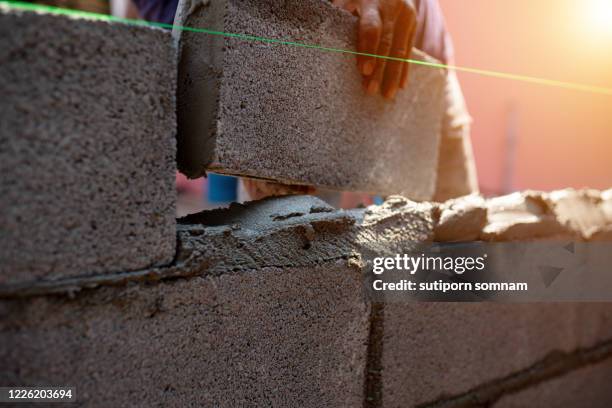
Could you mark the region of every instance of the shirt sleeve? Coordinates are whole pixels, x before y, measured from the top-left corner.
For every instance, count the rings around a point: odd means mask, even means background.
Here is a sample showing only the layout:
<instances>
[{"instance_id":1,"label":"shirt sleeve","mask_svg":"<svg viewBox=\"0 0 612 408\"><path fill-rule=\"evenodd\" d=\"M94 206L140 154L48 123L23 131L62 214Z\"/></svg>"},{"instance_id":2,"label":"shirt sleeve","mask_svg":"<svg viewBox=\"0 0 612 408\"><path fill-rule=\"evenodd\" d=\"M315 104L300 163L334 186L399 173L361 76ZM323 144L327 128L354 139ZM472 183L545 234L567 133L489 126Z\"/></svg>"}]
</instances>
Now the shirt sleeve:
<instances>
[{"instance_id":1,"label":"shirt sleeve","mask_svg":"<svg viewBox=\"0 0 612 408\"><path fill-rule=\"evenodd\" d=\"M132 0L138 10L140 17L148 21L158 22L162 23L171 24L173 23L178 4L178 0Z\"/></svg>"},{"instance_id":2,"label":"shirt sleeve","mask_svg":"<svg viewBox=\"0 0 612 408\"><path fill-rule=\"evenodd\" d=\"M415 5L417 9L417 27L415 37L415 47L446 64L454 64L454 52L451 38L446 28L446 24L438 0L416 0Z\"/></svg>"}]
</instances>

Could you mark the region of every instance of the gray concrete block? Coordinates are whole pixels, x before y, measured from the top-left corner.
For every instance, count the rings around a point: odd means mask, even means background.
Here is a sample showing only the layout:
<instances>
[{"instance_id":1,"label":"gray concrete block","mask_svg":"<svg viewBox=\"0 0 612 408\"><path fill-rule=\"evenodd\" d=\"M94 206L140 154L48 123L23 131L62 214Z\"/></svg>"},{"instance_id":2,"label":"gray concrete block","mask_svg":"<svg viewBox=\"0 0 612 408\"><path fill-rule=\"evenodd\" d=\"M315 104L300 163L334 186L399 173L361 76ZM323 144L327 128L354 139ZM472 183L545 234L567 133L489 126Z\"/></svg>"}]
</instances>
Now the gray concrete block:
<instances>
[{"instance_id":1,"label":"gray concrete block","mask_svg":"<svg viewBox=\"0 0 612 408\"><path fill-rule=\"evenodd\" d=\"M10 293L0 291L0 346L0 384L71 384L77 387L83 406L276 406L351 407L363 405L370 329L370 307L363 290L363 267L371 254L391 254L433 237L433 207L393 196L382 205L360 210L340 211L311 196L291 196L268 199L185 217L178 225L178 253L173 265L137 272L59 280L53 286L36 284Z\"/></svg>"},{"instance_id":2,"label":"gray concrete block","mask_svg":"<svg viewBox=\"0 0 612 408\"><path fill-rule=\"evenodd\" d=\"M171 262L175 252L175 109L174 92L176 80L175 52L169 33L161 30L14 10L4 5L0 8L0 171L0 285L35 280L133 270Z\"/></svg>"},{"instance_id":3,"label":"gray concrete block","mask_svg":"<svg viewBox=\"0 0 612 408\"><path fill-rule=\"evenodd\" d=\"M368 329L368 307L361 295L361 271L343 262L326 262L315 267L269 268L212 277L202 277L121 288L105 288L68 300L50 297L0 303L0 381L3 385L68 384L76 386L79 403L89 407L127 406L140 407L163 406L202 406L227 407L250 406L301 407L353 407L362 405Z\"/></svg>"},{"instance_id":4,"label":"gray concrete block","mask_svg":"<svg viewBox=\"0 0 612 408\"><path fill-rule=\"evenodd\" d=\"M409 304L386 304L384 311L384 338L382 358L383 375L382 382L382 401L384 407L411 407L442 401L468 392L483 384L506 377L531 366L555 352L571 352L579 348L590 347L611 338L612 307L608 304L541 303L523 304L471 303L413 303Z\"/></svg>"},{"instance_id":5,"label":"gray concrete block","mask_svg":"<svg viewBox=\"0 0 612 408\"><path fill-rule=\"evenodd\" d=\"M439 68L412 65L409 89L398 93L395 102L384 101L381 97L369 97L364 94L353 55L291 45L211 35L205 33L176 30L175 34L180 40L181 53L178 88L178 162L180 170L192 177L200 176L205 170L339 189L385 194L401 194L414 199L424 200L432 198L435 186L439 136L443 109L445 73ZM228 0L209 2L185 0L180 3L176 23L180 25L283 40L347 50L355 50L356 18L323 0L259 1ZM415 59L428 59L421 52L414 51Z\"/></svg>"},{"instance_id":6,"label":"gray concrete block","mask_svg":"<svg viewBox=\"0 0 612 408\"><path fill-rule=\"evenodd\" d=\"M610 380L612 376L612 361L608 360L592 366L587 366L558 378L540 384L521 392L514 394L509 394L501 399L492 407L497 408L552 407L581 408L585 407L596 408L609 408L612 404L612 391L610 387Z\"/></svg>"}]
</instances>

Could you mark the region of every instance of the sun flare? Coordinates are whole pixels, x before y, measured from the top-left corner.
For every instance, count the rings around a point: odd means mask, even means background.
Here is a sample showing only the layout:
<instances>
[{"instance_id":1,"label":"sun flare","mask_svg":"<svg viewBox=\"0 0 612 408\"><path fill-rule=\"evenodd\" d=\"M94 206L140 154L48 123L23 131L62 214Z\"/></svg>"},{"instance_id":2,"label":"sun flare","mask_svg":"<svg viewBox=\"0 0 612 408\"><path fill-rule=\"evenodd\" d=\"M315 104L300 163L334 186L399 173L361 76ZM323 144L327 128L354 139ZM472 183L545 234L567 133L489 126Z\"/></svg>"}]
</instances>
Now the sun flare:
<instances>
[{"instance_id":1,"label":"sun flare","mask_svg":"<svg viewBox=\"0 0 612 408\"><path fill-rule=\"evenodd\" d=\"M587 23L589 27L595 34L612 36L612 0L589 0L587 3Z\"/></svg>"}]
</instances>

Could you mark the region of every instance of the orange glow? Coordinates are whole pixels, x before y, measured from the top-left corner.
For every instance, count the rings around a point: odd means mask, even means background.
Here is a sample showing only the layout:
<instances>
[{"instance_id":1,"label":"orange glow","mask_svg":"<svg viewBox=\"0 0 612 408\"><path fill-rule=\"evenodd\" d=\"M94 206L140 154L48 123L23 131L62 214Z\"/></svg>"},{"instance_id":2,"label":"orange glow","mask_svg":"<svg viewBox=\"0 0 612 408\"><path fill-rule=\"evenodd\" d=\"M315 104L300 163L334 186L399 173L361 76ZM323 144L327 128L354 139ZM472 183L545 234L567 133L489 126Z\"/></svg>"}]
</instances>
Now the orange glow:
<instances>
[{"instance_id":1,"label":"orange glow","mask_svg":"<svg viewBox=\"0 0 612 408\"><path fill-rule=\"evenodd\" d=\"M473 122L472 135L481 188L488 194L500 194L508 190L535 189L549 190L567 187L590 187L604 189L612 187L612 97L500 79L458 72ZM457 64L572 82L594 84L604 87L612 86L612 0L520 0L508 1L472 0L468 1L440 0L455 46ZM510 161L511 175L506 165Z\"/></svg>"},{"instance_id":2,"label":"orange glow","mask_svg":"<svg viewBox=\"0 0 612 408\"><path fill-rule=\"evenodd\" d=\"M588 0L586 10L587 18L586 24L595 35L600 35L604 34L607 36L612 36L612 0Z\"/></svg>"}]
</instances>

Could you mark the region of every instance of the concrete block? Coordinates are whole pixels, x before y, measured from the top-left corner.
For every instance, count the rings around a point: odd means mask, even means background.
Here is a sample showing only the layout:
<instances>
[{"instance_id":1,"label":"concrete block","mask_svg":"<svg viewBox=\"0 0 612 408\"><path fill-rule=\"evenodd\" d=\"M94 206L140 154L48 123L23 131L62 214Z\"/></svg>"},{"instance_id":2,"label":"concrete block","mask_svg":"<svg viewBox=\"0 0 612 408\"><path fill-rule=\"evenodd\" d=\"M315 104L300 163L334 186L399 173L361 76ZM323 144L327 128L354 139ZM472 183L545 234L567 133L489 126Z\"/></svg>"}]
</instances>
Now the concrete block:
<instances>
[{"instance_id":1,"label":"concrete block","mask_svg":"<svg viewBox=\"0 0 612 408\"><path fill-rule=\"evenodd\" d=\"M496 408L555 407L580 408L584 407L599 408L607 408L612 406L612 393L610 389L610 380L612 376L612 361L608 360L598 364L582 368L555 379L537 385L524 391L514 394L509 394L501 399L492 407Z\"/></svg>"},{"instance_id":2,"label":"concrete block","mask_svg":"<svg viewBox=\"0 0 612 408\"><path fill-rule=\"evenodd\" d=\"M0 359L2 363L0 382L4 385L69 384L76 387L80 405L91 407L126 406L140 407L163 406L203 406L350 407L361 406L368 331L368 307L361 295L361 271L344 263L329 262L317 267L269 268L214 277L202 277L121 288L103 288L73 300L50 297L0 303Z\"/></svg>"},{"instance_id":3,"label":"concrete block","mask_svg":"<svg viewBox=\"0 0 612 408\"><path fill-rule=\"evenodd\" d=\"M418 303L404 304L385 304L382 362L383 371L382 384L382 402L384 407L411 407L443 402L449 398L464 394L487 382L502 379L516 372L526 369L555 352L571 352L582 347L590 347L611 338L612 307L608 304L587 303L583 304L565 303L504 304L492 303Z\"/></svg>"},{"instance_id":4,"label":"concrete block","mask_svg":"<svg viewBox=\"0 0 612 408\"><path fill-rule=\"evenodd\" d=\"M355 56L326 50L176 30L181 52L178 88L178 168L190 177L200 176L205 170L299 184L383 194L401 194L412 199L426 200L432 198L435 188L438 148L443 108L445 73L439 68L412 65L409 89L399 93L394 103L366 96L361 87L361 79L355 67ZM228 0L208 2L184 0L180 2L176 23L181 25L349 50L355 50L356 18L325 0L257 1ZM430 60L425 55L415 50L413 58Z\"/></svg>"},{"instance_id":5,"label":"concrete block","mask_svg":"<svg viewBox=\"0 0 612 408\"><path fill-rule=\"evenodd\" d=\"M0 154L0 285L36 280L133 270L171 262L175 252L175 109L174 92L176 80L175 52L169 33L161 30L14 10L4 4L0 9Z\"/></svg>"},{"instance_id":6,"label":"concrete block","mask_svg":"<svg viewBox=\"0 0 612 408\"><path fill-rule=\"evenodd\" d=\"M400 197L389 198L384 205L349 211L336 210L312 196L291 196L233 205L226 209L203 212L180 220L178 227L178 252L173 265L129 273L60 280L44 286L38 283L11 293L0 291L0 350L0 384L72 384L77 387L82 406L274 406L351 407L363 405L370 329L370 307L363 290L363 267L371 254L392 254L433 237L433 205L417 204Z\"/></svg>"}]
</instances>

